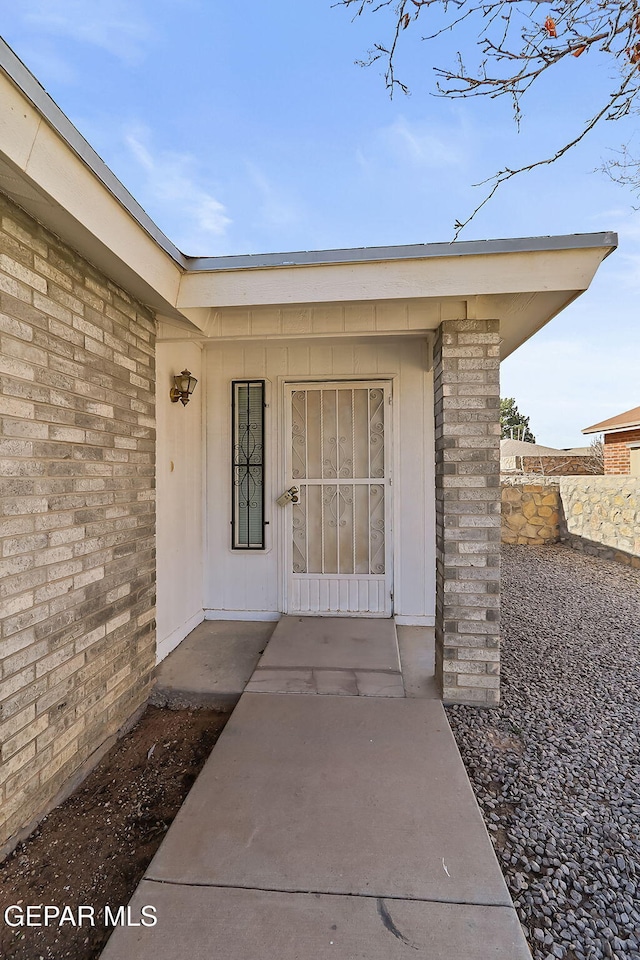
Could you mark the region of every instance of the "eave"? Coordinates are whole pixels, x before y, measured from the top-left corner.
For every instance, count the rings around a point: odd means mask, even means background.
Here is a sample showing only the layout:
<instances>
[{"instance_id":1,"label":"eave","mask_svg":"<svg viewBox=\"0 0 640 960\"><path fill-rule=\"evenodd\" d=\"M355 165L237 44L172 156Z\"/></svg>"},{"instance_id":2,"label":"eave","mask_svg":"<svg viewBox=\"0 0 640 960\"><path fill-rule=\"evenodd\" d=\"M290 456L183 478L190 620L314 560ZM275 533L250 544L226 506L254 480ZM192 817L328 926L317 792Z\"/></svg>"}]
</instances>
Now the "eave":
<instances>
[{"instance_id":1,"label":"eave","mask_svg":"<svg viewBox=\"0 0 640 960\"><path fill-rule=\"evenodd\" d=\"M361 308L366 319L368 306L379 305L378 315L392 318L370 330L360 324L356 334L418 334L434 330L444 318L501 320L502 356L508 355L587 289L600 263L617 246L617 236L610 232L567 236L477 241L223 257L186 257L171 243L88 144L8 46L0 41L0 188L31 215L156 312L201 337L217 336L221 316L249 310L253 315L277 309ZM341 335L350 333L347 323Z\"/></svg>"}]
</instances>

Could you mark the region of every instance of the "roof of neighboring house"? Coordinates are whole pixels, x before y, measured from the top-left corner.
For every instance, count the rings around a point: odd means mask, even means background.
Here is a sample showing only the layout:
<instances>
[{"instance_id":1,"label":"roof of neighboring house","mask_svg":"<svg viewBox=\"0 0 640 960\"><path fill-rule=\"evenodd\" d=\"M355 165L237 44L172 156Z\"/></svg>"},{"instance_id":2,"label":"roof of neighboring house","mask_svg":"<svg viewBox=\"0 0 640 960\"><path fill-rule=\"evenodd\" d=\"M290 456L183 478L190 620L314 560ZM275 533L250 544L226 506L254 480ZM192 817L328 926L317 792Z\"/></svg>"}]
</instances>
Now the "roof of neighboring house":
<instances>
[{"instance_id":1,"label":"roof of neighboring house","mask_svg":"<svg viewBox=\"0 0 640 960\"><path fill-rule=\"evenodd\" d=\"M593 425L582 430L582 434L619 432L640 427L640 406L633 408L608 419Z\"/></svg>"},{"instance_id":2,"label":"roof of neighboring house","mask_svg":"<svg viewBox=\"0 0 640 960\"><path fill-rule=\"evenodd\" d=\"M540 444L508 438L500 440L500 453L501 457L542 456L558 455L566 452Z\"/></svg>"},{"instance_id":3,"label":"roof of neighboring house","mask_svg":"<svg viewBox=\"0 0 640 960\"><path fill-rule=\"evenodd\" d=\"M591 447L559 448L553 448L536 443L507 438L500 441L500 452L501 458L531 456L553 456L558 457L562 456L569 457L589 456L592 455Z\"/></svg>"}]
</instances>

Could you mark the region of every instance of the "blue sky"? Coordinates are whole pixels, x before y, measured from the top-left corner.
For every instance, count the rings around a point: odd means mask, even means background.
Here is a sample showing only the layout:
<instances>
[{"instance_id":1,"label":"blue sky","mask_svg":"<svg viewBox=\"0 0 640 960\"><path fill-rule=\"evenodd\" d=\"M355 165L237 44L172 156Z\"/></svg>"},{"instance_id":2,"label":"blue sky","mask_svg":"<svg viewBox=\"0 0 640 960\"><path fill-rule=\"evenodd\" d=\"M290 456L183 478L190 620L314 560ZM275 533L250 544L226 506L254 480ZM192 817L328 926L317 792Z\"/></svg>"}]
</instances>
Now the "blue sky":
<instances>
[{"instance_id":1,"label":"blue sky","mask_svg":"<svg viewBox=\"0 0 640 960\"><path fill-rule=\"evenodd\" d=\"M457 46L473 52L473 33L428 49L408 30L399 70L413 94L388 98L378 66L362 69L353 63L384 35L384 15L353 19L347 11L331 7L331 0L245 0L27 0L3 7L3 36L74 123L167 235L188 254L242 253L451 240L455 219L465 219L483 196L473 185L501 168L534 160L559 146L595 108L606 80L606 68L586 55L563 66L563 72L526 96L521 133L517 135L508 102L433 98L433 66L449 64ZM590 290L503 364L503 396L514 396L540 442L563 447L584 443L580 428L640 404L638 296L640 292L640 214L632 208L637 198L595 171L606 155L634 135L635 117L623 125L611 123L557 164L518 178L505 185L460 236L468 239L617 230L621 247L603 265Z\"/></svg>"}]
</instances>

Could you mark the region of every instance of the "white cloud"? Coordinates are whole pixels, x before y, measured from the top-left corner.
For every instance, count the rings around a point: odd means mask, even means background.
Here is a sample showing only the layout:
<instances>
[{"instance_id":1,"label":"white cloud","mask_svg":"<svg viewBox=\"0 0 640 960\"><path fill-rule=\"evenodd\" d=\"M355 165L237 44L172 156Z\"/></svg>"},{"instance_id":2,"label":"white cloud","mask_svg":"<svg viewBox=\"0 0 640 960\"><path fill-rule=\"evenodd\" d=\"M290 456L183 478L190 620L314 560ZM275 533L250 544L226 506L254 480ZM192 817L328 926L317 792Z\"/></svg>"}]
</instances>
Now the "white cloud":
<instances>
[{"instance_id":1,"label":"white cloud","mask_svg":"<svg viewBox=\"0 0 640 960\"><path fill-rule=\"evenodd\" d=\"M380 131L380 137L389 152L397 158L414 166L431 169L460 165L465 157L454 145L460 141L460 131L440 125L434 125L424 122L410 122L401 116L391 124Z\"/></svg>"},{"instance_id":2,"label":"white cloud","mask_svg":"<svg viewBox=\"0 0 640 960\"><path fill-rule=\"evenodd\" d=\"M24 20L40 33L68 37L77 41L102 48L121 60L129 62L137 62L142 58L146 46L153 34L152 24L136 11L135 4L121 0L33 0L23 12Z\"/></svg>"},{"instance_id":3,"label":"white cloud","mask_svg":"<svg viewBox=\"0 0 640 960\"><path fill-rule=\"evenodd\" d=\"M221 238L232 221L227 215L224 205L202 184L195 159L187 154L155 149L149 145L149 134L143 127L128 132L125 136L125 141L143 176L139 190L140 196L162 221L170 224L169 238L188 254L205 254L213 252L205 247L214 240Z\"/></svg>"},{"instance_id":4,"label":"white cloud","mask_svg":"<svg viewBox=\"0 0 640 960\"><path fill-rule=\"evenodd\" d=\"M269 227L282 228L296 224L300 218L299 210L293 202L283 194L252 161L246 161L246 167L251 181L257 189L260 200L258 208L262 223Z\"/></svg>"}]
</instances>

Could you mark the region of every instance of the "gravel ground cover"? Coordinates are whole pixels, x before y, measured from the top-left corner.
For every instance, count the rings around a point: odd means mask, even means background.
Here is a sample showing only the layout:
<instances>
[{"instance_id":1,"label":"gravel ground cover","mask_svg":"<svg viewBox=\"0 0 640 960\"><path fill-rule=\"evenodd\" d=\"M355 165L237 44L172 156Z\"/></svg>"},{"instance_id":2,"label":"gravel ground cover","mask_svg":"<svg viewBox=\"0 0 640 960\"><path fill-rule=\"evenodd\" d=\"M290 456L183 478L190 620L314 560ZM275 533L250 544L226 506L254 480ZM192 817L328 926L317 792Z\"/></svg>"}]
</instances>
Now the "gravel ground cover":
<instances>
[{"instance_id":1,"label":"gravel ground cover","mask_svg":"<svg viewBox=\"0 0 640 960\"><path fill-rule=\"evenodd\" d=\"M447 713L535 960L640 959L640 572L617 563L583 555L561 545L541 547L503 546L502 669L502 704L496 711L454 706Z\"/></svg>"}]
</instances>

